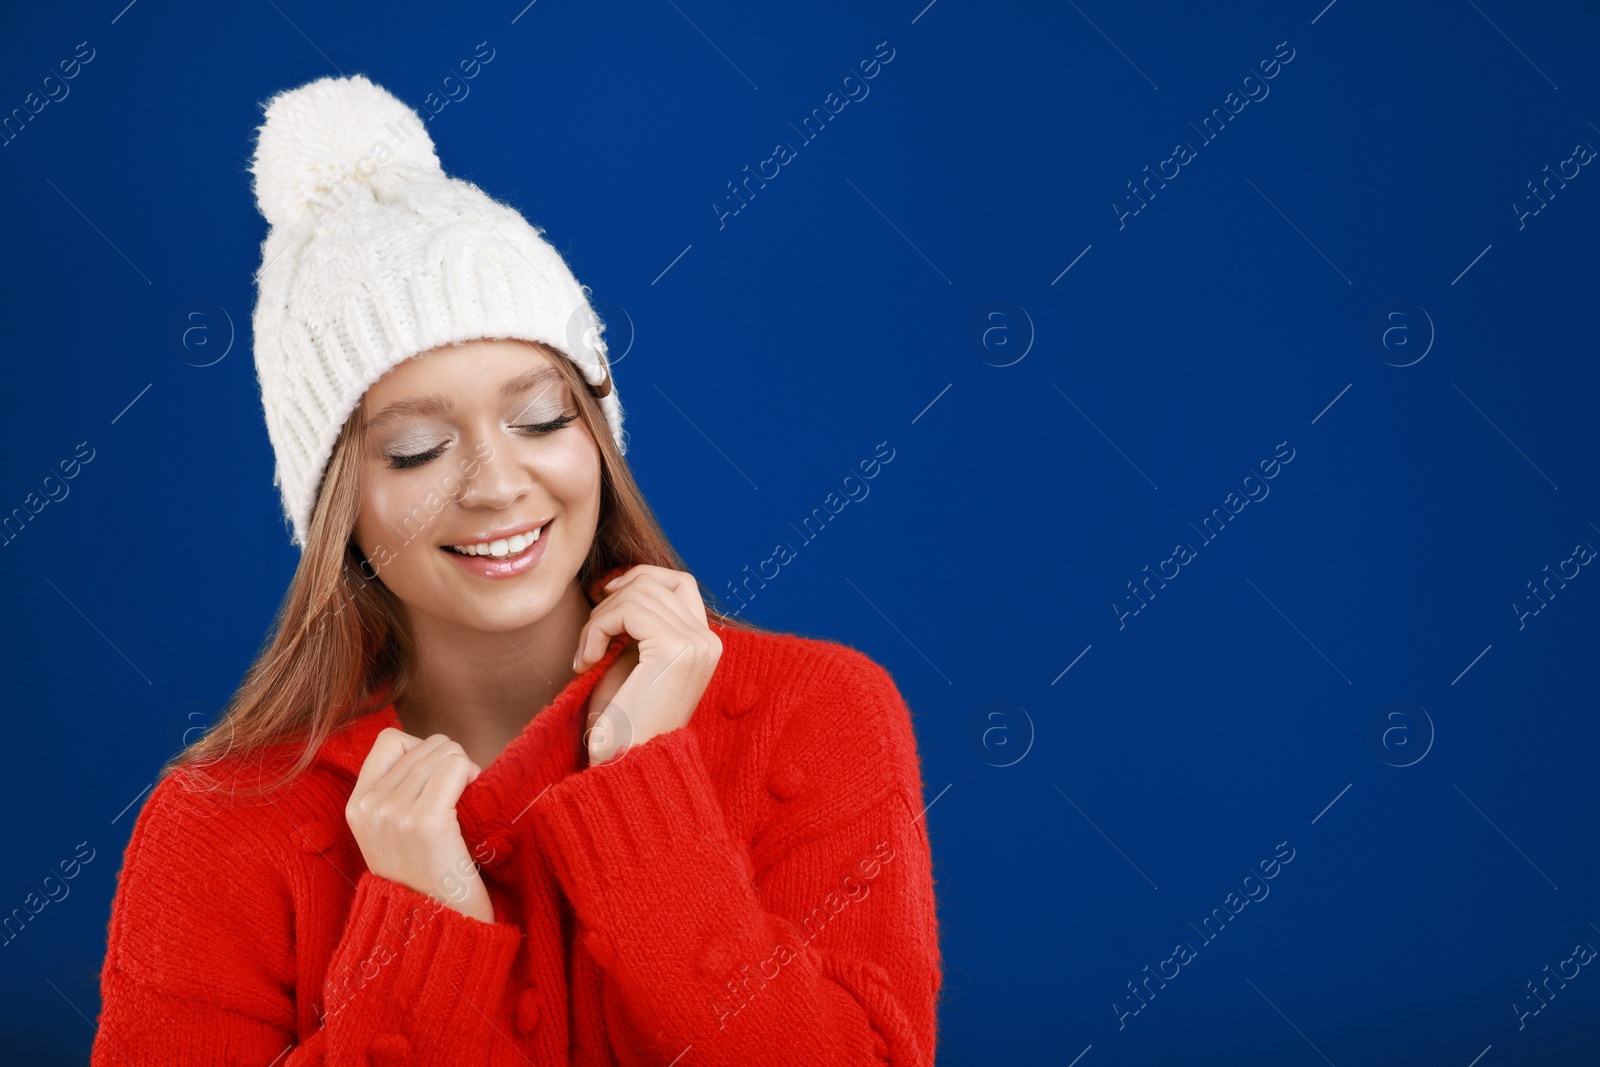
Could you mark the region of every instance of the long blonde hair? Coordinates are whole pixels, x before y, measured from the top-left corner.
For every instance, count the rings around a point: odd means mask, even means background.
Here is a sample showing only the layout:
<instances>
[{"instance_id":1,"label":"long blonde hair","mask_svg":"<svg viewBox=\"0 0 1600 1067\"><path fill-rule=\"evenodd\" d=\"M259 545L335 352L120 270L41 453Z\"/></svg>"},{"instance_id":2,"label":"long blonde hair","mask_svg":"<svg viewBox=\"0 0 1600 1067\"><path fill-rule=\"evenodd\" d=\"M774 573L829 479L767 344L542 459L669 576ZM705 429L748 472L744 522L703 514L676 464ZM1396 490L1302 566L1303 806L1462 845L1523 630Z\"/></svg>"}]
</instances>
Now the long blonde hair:
<instances>
[{"instance_id":1,"label":"long blonde hair","mask_svg":"<svg viewBox=\"0 0 1600 1067\"><path fill-rule=\"evenodd\" d=\"M412 682L408 668L414 661L414 641L401 602L377 577L352 536L360 510L360 473L366 427L364 405L358 405L343 427L324 472L301 556L268 638L219 720L198 739L167 760L157 779L182 768L186 778L216 788L224 784L204 771L230 755L263 766L268 750L287 757L287 770L270 783L258 774L253 793L264 794L288 784L309 766L322 742L354 718L407 698ZM546 353L561 371L601 455L601 499L595 538L577 579L583 586L614 567L647 564L687 571L639 489L614 440L591 387L570 361L548 345L526 342ZM759 632L764 629L726 610L714 593L697 580L708 617L725 625ZM239 776L230 774L225 784L239 792Z\"/></svg>"}]
</instances>

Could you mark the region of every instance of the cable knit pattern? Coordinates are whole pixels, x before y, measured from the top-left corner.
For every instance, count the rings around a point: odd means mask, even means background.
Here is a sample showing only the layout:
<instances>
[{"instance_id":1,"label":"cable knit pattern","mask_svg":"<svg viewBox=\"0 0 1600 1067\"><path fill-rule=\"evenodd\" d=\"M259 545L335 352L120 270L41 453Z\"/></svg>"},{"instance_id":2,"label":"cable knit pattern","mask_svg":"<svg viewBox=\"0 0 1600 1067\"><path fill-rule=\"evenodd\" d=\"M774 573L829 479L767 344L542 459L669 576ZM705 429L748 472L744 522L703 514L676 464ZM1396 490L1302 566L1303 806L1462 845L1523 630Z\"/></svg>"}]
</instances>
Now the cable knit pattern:
<instances>
[{"instance_id":1,"label":"cable knit pattern","mask_svg":"<svg viewBox=\"0 0 1600 1067\"><path fill-rule=\"evenodd\" d=\"M266 800L194 789L181 773L162 779L136 818L110 918L93 1065L541 1065L933 1065L941 958L921 771L910 714L889 673L856 649L813 638L755 633L711 623L724 647L716 673L690 722L590 769L581 740L589 696L626 641L616 637L601 660L569 684L462 794L457 818L494 903L495 922L483 922L367 870L342 812L377 731L400 723L392 705L357 719L327 740L304 776ZM261 761L234 755L227 766L254 775Z\"/></svg>"}]
</instances>

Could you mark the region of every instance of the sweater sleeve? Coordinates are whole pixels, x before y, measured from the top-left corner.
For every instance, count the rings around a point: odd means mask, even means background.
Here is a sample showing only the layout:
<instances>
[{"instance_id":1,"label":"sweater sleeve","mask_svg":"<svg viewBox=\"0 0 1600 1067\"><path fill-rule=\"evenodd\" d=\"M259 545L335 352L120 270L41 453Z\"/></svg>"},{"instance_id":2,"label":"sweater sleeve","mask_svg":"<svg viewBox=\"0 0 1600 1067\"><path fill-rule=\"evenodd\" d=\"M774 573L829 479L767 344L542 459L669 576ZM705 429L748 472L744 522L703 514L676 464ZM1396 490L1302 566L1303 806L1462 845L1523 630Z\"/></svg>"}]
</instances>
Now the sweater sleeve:
<instances>
[{"instance_id":1,"label":"sweater sleeve","mask_svg":"<svg viewBox=\"0 0 1600 1067\"><path fill-rule=\"evenodd\" d=\"M101 978L101 1007L90 1067L230 1064L284 1067L485 1062L496 1035L490 1020L506 990L523 931L513 925L481 922L398 883L363 870L314 1012L296 1007L296 928L307 920L296 916L284 855L299 857L286 817L272 806L243 808L201 794L170 775L157 786L136 821L118 878Z\"/></svg>"},{"instance_id":2,"label":"sweater sleeve","mask_svg":"<svg viewBox=\"0 0 1600 1067\"><path fill-rule=\"evenodd\" d=\"M652 1043L646 1062L713 1065L933 1064L941 961L929 843L922 812L920 768L908 709L887 672L853 648L842 650L822 682L808 679L769 769L754 843L733 837L692 725L657 737L553 785L532 807L536 835L554 865L583 929L583 944L612 980L632 1028Z\"/></svg>"}]
</instances>

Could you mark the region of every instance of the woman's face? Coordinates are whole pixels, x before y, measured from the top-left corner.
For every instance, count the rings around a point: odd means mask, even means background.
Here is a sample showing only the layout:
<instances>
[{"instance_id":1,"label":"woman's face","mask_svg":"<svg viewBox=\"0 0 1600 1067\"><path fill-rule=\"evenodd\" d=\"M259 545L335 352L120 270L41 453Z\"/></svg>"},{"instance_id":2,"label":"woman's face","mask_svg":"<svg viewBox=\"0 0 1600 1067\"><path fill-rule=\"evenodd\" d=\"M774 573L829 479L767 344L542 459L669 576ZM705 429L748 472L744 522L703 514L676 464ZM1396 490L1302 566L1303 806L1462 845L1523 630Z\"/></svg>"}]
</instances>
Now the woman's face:
<instances>
[{"instance_id":1,"label":"woman's face","mask_svg":"<svg viewBox=\"0 0 1600 1067\"><path fill-rule=\"evenodd\" d=\"M354 535L370 567L415 617L420 614L471 629L509 631L543 619L570 589L592 545L600 509L601 454L552 355L521 341L477 340L426 352L402 362L369 388L362 401L368 423L362 466L361 506Z\"/></svg>"}]
</instances>

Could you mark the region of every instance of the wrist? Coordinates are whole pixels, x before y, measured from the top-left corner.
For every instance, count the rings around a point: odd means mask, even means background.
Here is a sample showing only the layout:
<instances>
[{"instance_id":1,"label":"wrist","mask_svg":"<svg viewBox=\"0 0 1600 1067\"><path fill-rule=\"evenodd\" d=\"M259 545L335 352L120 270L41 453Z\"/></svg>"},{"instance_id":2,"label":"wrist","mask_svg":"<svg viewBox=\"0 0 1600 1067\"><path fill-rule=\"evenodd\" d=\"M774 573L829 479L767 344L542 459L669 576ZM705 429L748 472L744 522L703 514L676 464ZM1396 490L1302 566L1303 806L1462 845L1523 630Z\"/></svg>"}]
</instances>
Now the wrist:
<instances>
[{"instance_id":1,"label":"wrist","mask_svg":"<svg viewBox=\"0 0 1600 1067\"><path fill-rule=\"evenodd\" d=\"M449 906L463 915L487 923L496 922L492 903L480 881L475 891L469 893L460 899L447 901Z\"/></svg>"}]
</instances>

